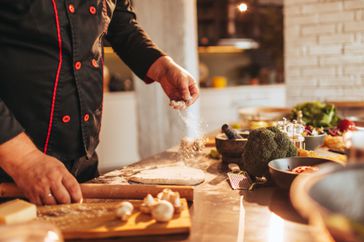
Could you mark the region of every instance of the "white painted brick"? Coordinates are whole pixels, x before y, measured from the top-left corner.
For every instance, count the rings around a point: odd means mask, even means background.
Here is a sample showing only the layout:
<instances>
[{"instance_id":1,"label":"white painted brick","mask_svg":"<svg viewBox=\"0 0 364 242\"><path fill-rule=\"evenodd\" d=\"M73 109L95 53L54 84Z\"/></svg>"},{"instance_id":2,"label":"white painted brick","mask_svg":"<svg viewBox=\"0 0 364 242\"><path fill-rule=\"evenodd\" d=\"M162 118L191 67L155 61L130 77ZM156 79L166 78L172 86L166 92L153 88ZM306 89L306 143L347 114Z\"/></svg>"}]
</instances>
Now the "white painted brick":
<instances>
[{"instance_id":1,"label":"white painted brick","mask_svg":"<svg viewBox=\"0 0 364 242\"><path fill-rule=\"evenodd\" d=\"M347 10L360 9L364 9L364 1L362 0L347 0L343 1L344 3L344 9Z\"/></svg>"},{"instance_id":2,"label":"white painted brick","mask_svg":"<svg viewBox=\"0 0 364 242\"><path fill-rule=\"evenodd\" d=\"M356 33L355 34L355 42L358 43L363 43L364 45L364 32L358 32Z\"/></svg>"},{"instance_id":3,"label":"white painted brick","mask_svg":"<svg viewBox=\"0 0 364 242\"><path fill-rule=\"evenodd\" d=\"M316 0L284 0L284 4L285 6L294 5L301 5L305 4L314 3L318 1Z\"/></svg>"},{"instance_id":4,"label":"white painted brick","mask_svg":"<svg viewBox=\"0 0 364 242\"><path fill-rule=\"evenodd\" d=\"M288 67L293 66L304 66L302 67L311 66L317 66L319 64L319 60L318 57L314 57L304 56L306 57L297 58L293 58L287 62L287 65Z\"/></svg>"},{"instance_id":5,"label":"white painted brick","mask_svg":"<svg viewBox=\"0 0 364 242\"><path fill-rule=\"evenodd\" d=\"M313 56L320 55L337 55L342 54L343 50L343 46L341 45L318 45L316 46L310 47L308 52L309 52L310 55L315 55Z\"/></svg>"},{"instance_id":6,"label":"white painted brick","mask_svg":"<svg viewBox=\"0 0 364 242\"><path fill-rule=\"evenodd\" d=\"M344 31L347 32L351 32L364 31L364 21L354 21L352 22L344 23Z\"/></svg>"},{"instance_id":7,"label":"white painted brick","mask_svg":"<svg viewBox=\"0 0 364 242\"><path fill-rule=\"evenodd\" d=\"M364 10L357 10L355 13L355 20L359 21L364 20Z\"/></svg>"},{"instance_id":8,"label":"white painted brick","mask_svg":"<svg viewBox=\"0 0 364 242\"><path fill-rule=\"evenodd\" d=\"M344 73L347 75L364 75L364 69L363 65L349 65L344 67Z\"/></svg>"},{"instance_id":9,"label":"white painted brick","mask_svg":"<svg viewBox=\"0 0 364 242\"><path fill-rule=\"evenodd\" d=\"M287 36L286 34L285 38L286 40L286 44L294 45L298 46L313 45L317 45L318 43L318 36Z\"/></svg>"},{"instance_id":10,"label":"white painted brick","mask_svg":"<svg viewBox=\"0 0 364 242\"><path fill-rule=\"evenodd\" d=\"M300 102L314 100L364 100L364 0L285 0L285 63L288 104L294 104Z\"/></svg>"},{"instance_id":11,"label":"white painted brick","mask_svg":"<svg viewBox=\"0 0 364 242\"><path fill-rule=\"evenodd\" d=\"M329 77L331 78L324 77L320 77L318 80L318 85L321 87L325 87L330 86L338 88L342 88L348 85L350 85L361 86L361 82L359 78L355 76L354 76L346 75L348 76L338 77Z\"/></svg>"},{"instance_id":12,"label":"white painted brick","mask_svg":"<svg viewBox=\"0 0 364 242\"><path fill-rule=\"evenodd\" d=\"M320 45L321 44L329 44L346 43L350 43L354 41L355 39L355 34L353 33L348 33L344 34L337 34L325 35L321 35L318 37Z\"/></svg>"},{"instance_id":13,"label":"white painted brick","mask_svg":"<svg viewBox=\"0 0 364 242\"><path fill-rule=\"evenodd\" d=\"M348 44L345 44L344 47L344 54L350 55L351 54L364 54L364 43L352 43Z\"/></svg>"},{"instance_id":14,"label":"white painted brick","mask_svg":"<svg viewBox=\"0 0 364 242\"><path fill-rule=\"evenodd\" d=\"M341 22L354 21L355 17L355 12L339 12L341 13L335 12L332 12L328 13L323 13L318 15L318 21L321 23L336 23L339 21Z\"/></svg>"},{"instance_id":15,"label":"white painted brick","mask_svg":"<svg viewBox=\"0 0 364 242\"><path fill-rule=\"evenodd\" d=\"M327 34L331 34L336 32L336 25L334 24L316 24L318 25L314 25L306 26L302 27L302 34L305 35L310 35Z\"/></svg>"},{"instance_id":16,"label":"white painted brick","mask_svg":"<svg viewBox=\"0 0 364 242\"><path fill-rule=\"evenodd\" d=\"M294 37L293 36L299 37L301 32L301 28L298 26L289 26L291 27L286 27L285 30L285 34L288 36Z\"/></svg>"},{"instance_id":17,"label":"white painted brick","mask_svg":"<svg viewBox=\"0 0 364 242\"><path fill-rule=\"evenodd\" d=\"M284 14L286 17L290 16L294 16L302 14L301 13L301 7L298 5L294 5L290 6L284 6Z\"/></svg>"},{"instance_id":18,"label":"white painted brick","mask_svg":"<svg viewBox=\"0 0 364 242\"><path fill-rule=\"evenodd\" d=\"M302 13L305 14L321 13L328 12L338 12L342 10L343 8L343 3L339 1L334 1L336 2L328 2L311 4L307 4L302 6Z\"/></svg>"},{"instance_id":19,"label":"white painted brick","mask_svg":"<svg viewBox=\"0 0 364 242\"><path fill-rule=\"evenodd\" d=\"M358 98L359 98L363 99L364 95L364 87L359 87L361 88L355 87L357 88L347 88L343 89L344 91L344 95L350 97L350 96L356 99L353 100L358 100Z\"/></svg>"},{"instance_id":20,"label":"white painted brick","mask_svg":"<svg viewBox=\"0 0 364 242\"><path fill-rule=\"evenodd\" d=\"M319 19L319 16L317 15L296 15L298 16L293 16L288 19L287 18L286 24L291 25L301 25L314 24L318 23Z\"/></svg>"},{"instance_id":21,"label":"white painted brick","mask_svg":"<svg viewBox=\"0 0 364 242\"><path fill-rule=\"evenodd\" d=\"M308 77L317 76L335 76L336 74L336 68L334 67L313 67L309 68L306 68L302 70L302 76Z\"/></svg>"},{"instance_id":22,"label":"white painted brick","mask_svg":"<svg viewBox=\"0 0 364 242\"><path fill-rule=\"evenodd\" d=\"M336 26L336 33L340 34L344 32L344 24L340 22L341 23L337 23Z\"/></svg>"},{"instance_id":23,"label":"white painted brick","mask_svg":"<svg viewBox=\"0 0 364 242\"><path fill-rule=\"evenodd\" d=\"M338 65L343 66L349 64L363 64L364 62L364 56L360 55L342 55L338 56L326 56L320 57L320 58L319 62L321 66L330 65Z\"/></svg>"},{"instance_id":24,"label":"white painted brick","mask_svg":"<svg viewBox=\"0 0 364 242\"><path fill-rule=\"evenodd\" d=\"M289 67L291 68L286 68L286 70L285 71L287 76L292 77L296 77L301 75L301 72L299 68L295 68Z\"/></svg>"},{"instance_id":25,"label":"white painted brick","mask_svg":"<svg viewBox=\"0 0 364 242\"><path fill-rule=\"evenodd\" d=\"M313 86L318 86L319 82L319 81L317 77L306 77L300 76L298 77L294 77L290 78L289 86L296 87Z\"/></svg>"}]
</instances>

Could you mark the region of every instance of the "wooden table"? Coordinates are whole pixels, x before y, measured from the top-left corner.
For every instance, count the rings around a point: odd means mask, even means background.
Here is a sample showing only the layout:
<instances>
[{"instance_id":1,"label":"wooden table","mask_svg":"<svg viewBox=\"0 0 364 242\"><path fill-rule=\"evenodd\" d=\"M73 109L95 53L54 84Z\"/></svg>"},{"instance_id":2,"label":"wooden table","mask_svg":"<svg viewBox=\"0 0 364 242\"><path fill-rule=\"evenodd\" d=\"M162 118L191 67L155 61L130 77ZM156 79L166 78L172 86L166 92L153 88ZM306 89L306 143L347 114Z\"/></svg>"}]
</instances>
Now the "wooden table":
<instances>
[{"instance_id":1,"label":"wooden table","mask_svg":"<svg viewBox=\"0 0 364 242\"><path fill-rule=\"evenodd\" d=\"M206 181L195 188L195 198L193 203L190 208L192 219L192 229L190 235L158 236L119 238L96 240L92 241L131 241L135 242L174 241L217 242L243 241L248 242L296 242L311 242L314 240L312 234L316 232L315 228L308 226L306 221L297 214L290 204L288 194L273 187L265 188L259 188L252 192L244 191L235 191L231 189L227 179L226 171L220 161L207 158L208 149L201 156L191 161L189 161L187 165L200 168L206 172ZM176 150L170 150L139 162L130 167L135 169L157 165L173 164L177 161Z\"/></svg>"}]
</instances>

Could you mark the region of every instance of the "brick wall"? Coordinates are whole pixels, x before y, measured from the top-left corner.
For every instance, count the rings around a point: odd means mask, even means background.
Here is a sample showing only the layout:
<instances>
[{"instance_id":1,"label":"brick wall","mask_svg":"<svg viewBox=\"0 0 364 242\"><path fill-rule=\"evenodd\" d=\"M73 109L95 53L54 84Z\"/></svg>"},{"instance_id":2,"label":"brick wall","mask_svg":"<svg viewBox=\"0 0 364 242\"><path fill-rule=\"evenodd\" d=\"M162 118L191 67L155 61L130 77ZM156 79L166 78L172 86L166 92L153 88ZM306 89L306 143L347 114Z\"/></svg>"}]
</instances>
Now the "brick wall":
<instances>
[{"instance_id":1,"label":"brick wall","mask_svg":"<svg viewBox=\"0 0 364 242\"><path fill-rule=\"evenodd\" d=\"M340 101L349 100L364 100L364 0L284 0L285 24L285 74L287 86L287 100L289 105L308 100L316 100L329 101L336 100Z\"/></svg>"}]
</instances>

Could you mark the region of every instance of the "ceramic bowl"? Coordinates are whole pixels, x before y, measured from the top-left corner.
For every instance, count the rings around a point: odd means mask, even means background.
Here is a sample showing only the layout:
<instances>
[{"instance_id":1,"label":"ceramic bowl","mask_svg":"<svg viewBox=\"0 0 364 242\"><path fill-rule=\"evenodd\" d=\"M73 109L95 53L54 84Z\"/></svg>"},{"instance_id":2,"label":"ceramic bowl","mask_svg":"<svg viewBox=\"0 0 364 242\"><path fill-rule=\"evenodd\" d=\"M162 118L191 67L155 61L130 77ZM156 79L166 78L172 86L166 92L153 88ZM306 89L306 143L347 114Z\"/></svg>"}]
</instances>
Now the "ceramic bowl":
<instances>
[{"instance_id":1,"label":"ceramic bowl","mask_svg":"<svg viewBox=\"0 0 364 242\"><path fill-rule=\"evenodd\" d=\"M305 136L305 140L304 141L305 145L305 149L308 150L314 150L323 145L324 143L326 134L319 134L321 135L311 136Z\"/></svg>"},{"instance_id":2,"label":"ceramic bowl","mask_svg":"<svg viewBox=\"0 0 364 242\"><path fill-rule=\"evenodd\" d=\"M269 171L271 177L277 186L282 189L287 190L289 189L293 181L299 174L292 172L291 170L299 166L316 166L325 163L335 163L332 161L327 159L307 157L287 157L289 158L284 158L273 160L268 163Z\"/></svg>"}]
</instances>

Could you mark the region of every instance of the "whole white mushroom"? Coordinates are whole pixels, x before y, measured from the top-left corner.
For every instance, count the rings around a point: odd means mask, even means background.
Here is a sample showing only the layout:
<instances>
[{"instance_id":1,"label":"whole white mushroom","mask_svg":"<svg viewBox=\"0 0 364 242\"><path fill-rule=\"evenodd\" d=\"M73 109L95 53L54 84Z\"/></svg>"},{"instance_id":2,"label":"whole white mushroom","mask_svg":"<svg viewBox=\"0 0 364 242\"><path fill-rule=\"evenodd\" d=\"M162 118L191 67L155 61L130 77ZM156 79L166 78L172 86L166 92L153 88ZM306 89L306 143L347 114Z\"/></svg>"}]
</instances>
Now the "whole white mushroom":
<instances>
[{"instance_id":1,"label":"whole white mushroom","mask_svg":"<svg viewBox=\"0 0 364 242\"><path fill-rule=\"evenodd\" d=\"M171 220L174 214L174 209L173 205L169 202L164 200L162 200L153 206L152 207L151 212L152 216L156 221L161 222L167 222Z\"/></svg>"},{"instance_id":2,"label":"whole white mushroom","mask_svg":"<svg viewBox=\"0 0 364 242\"><path fill-rule=\"evenodd\" d=\"M132 214L134 207L130 202L122 202L119 207L118 207L116 211L116 215L123 221L127 221Z\"/></svg>"},{"instance_id":3,"label":"whole white mushroom","mask_svg":"<svg viewBox=\"0 0 364 242\"><path fill-rule=\"evenodd\" d=\"M151 208L156 202L151 194L149 194L144 198L143 202L140 207L140 211L143 213L148 214L151 212Z\"/></svg>"}]
</instances>

